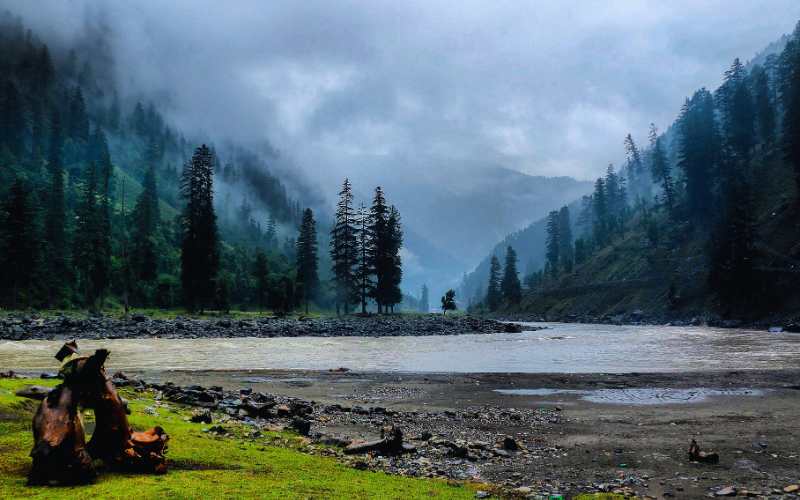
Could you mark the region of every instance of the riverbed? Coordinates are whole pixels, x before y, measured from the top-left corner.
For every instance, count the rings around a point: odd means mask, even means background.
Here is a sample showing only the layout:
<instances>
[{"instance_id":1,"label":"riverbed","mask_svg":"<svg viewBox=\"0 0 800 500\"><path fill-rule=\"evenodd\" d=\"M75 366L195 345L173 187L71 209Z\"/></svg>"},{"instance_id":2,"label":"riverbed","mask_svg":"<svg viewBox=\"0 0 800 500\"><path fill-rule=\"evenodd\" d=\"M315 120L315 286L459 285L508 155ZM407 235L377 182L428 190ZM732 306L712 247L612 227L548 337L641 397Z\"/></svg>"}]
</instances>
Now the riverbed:
<instances>
[{"instance_id":1,"label":"riverbed","mask_svg":"<svg viewBox=\"0 0 800 500\"><path fill-rule=\"evenodd\" d=\"M524 332L450 336L357 337L225 338L173 339L156 338L112 339L79 341L80 348L87 351L103 347L111 350L109 369L144 371L171 370L205 371L214 370L328 370L342 367L361 372L446 373L586 373L671 372L800 368L800 334L702 327L632 326L550 323L522 323ZM62 344L61 340L27 340L23 341L0 341L0 370L54 370L58 365L52 356Z\"/></svg>"}]
</instances>

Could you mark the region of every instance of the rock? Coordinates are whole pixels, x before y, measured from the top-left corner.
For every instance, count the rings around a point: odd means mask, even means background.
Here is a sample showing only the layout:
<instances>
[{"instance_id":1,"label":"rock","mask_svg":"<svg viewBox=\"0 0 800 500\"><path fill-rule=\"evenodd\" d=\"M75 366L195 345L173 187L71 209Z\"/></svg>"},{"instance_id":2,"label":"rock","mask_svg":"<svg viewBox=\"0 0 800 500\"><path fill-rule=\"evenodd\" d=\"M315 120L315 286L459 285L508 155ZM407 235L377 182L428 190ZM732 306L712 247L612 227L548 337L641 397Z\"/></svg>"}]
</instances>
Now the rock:
<instances>
[{"instance_id":1,"label":"rock","mask_svg":"<svg viewBox=\"0 0 800 500\"><path fill-rule=\"evenodd\" d=\"M723 487L719 489L715 492L715 496L721 497L728 496L736 496L737 494L737 490L735 487L731 486L726 486L728 487Z\"/></svg>"},{"instance_id":2,"label":"rock","mask_svg":"<svg viewBox=\"0 0 800 500\"><path fill-rule=\"evenodd\" d=\"M225 435L229 433L229 431L225 428L219 425L216 425L209 428L209 432L221 435Z\"/></svg>"},{"instance_id":3,"label":"rock","mask_svg":"<svg viewBox=\"0 0 800 500\"><path fill-rule=\"evenodd\" d=\"M40 376L41 379L55 379L59 378L59 375L56 373L49 372L47 373L41 373Z\"/></svg>"},{"instance_id":4,"label":"rock","mask_svg":"<svg viewBox=\"0 0 800 500\"><path fill-rule=\"evenodd\" d=\"M477 492L476 490L475 498L477 499L481 499L490 498L491 494L488 492L480 490L478 490Z\"/></svg>"},{"instance_id":5,"label":"rock","mask_svg":"<svg viewBox=\"0 0 800 500\"><path fill-rule=\"evenodd\" d=\"M509 451L519 451L520 447L516 440L509 436L504 436L502 444L502 448Z\"/></svg>"},{"instance_id":6,"label":"rock","mask_svg":"<svg viewBox=\"0 0 800 500\"><path fill-rule=\"evenodd\" d=\"M513 492L520 495L527 495L531 493L532 493L532 488L524 486L523 487L519 487L514 489Z\"/></svg>"},{"instance_id":7,"label":"rock","mask_svg":"<svg viewBox=\"0 0 800 500\"><path fill-rule=\"evenodd\" d=\"M760 468L758 464L752 460L746 459L738 459L733 463L732 467L734 470L738 470L757 473L760 472Z\"/></svg>"},{"instance_id":8,"label":"rock","mask_svg":"<svg viewBox=\"0 0 800 500\"><path fill-rule=\"evenodd\" d=\"M284 404L283 404L276 406L276 410L278 417L287 417L291 415L291 410L289 406Z\"/></svg>"},{"instance_id":9,"label":"rock","mask_svg":"<svg viewBox=\"0 0 800 500\"><path fill-rule=\"evenodd\" d=\"M300 417L294 417L290 425L290 427L296 430L300 434L304 436L308 436L310 434L311 422L307 420Z\"/></svg>"},{"instance_id":10,"label":"rock","mask_svg":"<svg viewBox=\"0 0 800 500\"><path fill-rule=\"evenodd\" d=\"M800 491L800 484L792 484L794 485L790 485L783 488L783 492L786 493L794 493Z\"/></svg>"},{"instance_id":11,"label":"rock","mask_svg":"<svg viewBox=\"0 0 800 500\"><path fill-rule=\"evenodd\" d=\"M207 409L203 409L201 410L197 410L193 412L190 418L190 422L199 423L211 424L213 420L211 412Z\"/></svg>"}]
</instances>

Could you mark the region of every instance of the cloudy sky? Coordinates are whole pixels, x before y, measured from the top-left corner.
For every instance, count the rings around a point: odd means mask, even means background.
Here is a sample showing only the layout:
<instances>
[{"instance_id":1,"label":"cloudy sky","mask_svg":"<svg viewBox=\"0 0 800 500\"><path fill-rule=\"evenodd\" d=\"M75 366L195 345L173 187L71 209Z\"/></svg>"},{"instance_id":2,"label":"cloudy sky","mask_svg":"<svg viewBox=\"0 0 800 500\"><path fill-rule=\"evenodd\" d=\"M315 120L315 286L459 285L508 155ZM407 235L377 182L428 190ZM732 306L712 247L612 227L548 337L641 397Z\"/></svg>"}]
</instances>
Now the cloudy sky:
<instances>
[{"instance_id":1,"label":"cloudy sky","mask_svg":"<svg viewBox=\"0 0 800 500\"><path fill-rule=\"evenodd\" d=\"M129 92L151 92L169 99L172 119L216 136L229 135L253 141L267 138L307 172L325 181L347 175L446 165L466 173L477 165L502 165L532 174L569 175L588 180L622 156L622 139L629 131L643 141L650 121L665 127L673 120L685 96L700 86L717 86L722 73L736 55L746 59L793 27L800 16L798 0L542 1L463 0L381 1L167 1L105 2L17 0L0 2L37 30L67 39L99 20L111 26L119 77Z\"/></svg>"}]
</instances>

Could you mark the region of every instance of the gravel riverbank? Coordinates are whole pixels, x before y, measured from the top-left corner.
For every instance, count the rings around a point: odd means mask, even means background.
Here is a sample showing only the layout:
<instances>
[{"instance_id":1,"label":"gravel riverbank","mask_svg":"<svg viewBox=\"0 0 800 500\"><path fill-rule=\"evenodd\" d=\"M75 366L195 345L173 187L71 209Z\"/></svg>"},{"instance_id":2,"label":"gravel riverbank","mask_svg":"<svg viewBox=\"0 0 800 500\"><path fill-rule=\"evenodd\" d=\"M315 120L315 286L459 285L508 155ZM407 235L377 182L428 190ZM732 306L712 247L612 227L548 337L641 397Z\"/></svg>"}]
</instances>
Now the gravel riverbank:
<instances>
[{"instance_id":1,"label":"gravel riverbank","mask_svg":"<svg viewBox=\"0 0 800 500\"><path fill-rule=\"evenodd\" d=\"M84 318L65 317L43 318L33 316L7 317L0 320L0 340L13 340L108 339L157 337L162 338L220 338L243 337L330 337L353 336L369 337L480 334L522 331L518 325L469 316L411 315L401 315L312 319L291 319L267 317L243 320L223 318L211 319L176 318L172 319L152 319L143 315L133 315L126 320L100 316Z\"/></svg>"},{"instance_id":2,"label":"gravel riverbank","mask_svg":"<svg viewBox=\"0 0 800 500\"><path fill-rule=\"evenodd\" d=\"M498 486L494 493L516 498L570 497L589 492L615 492L645 498L693 498L728 496L771 498L795 498L800 478L800 431L796 417L800 407L796 370L643 374L398 374L361 372L261 371L250 370L234 372L154 371L130 374L130 380L117 376L116 384L155 391L157 403L152 412L169 411L169 404L179 403L197 406L196 418L204 431L226 435L226 423L235 420L251 426L254 437L263 429L292 428L309 437L307 452L334 456L354 467L403 475L481 481ZM722 394L688 403L665 400L649 405L638 399L641 391L653 392L712 387ZM695 438L704 449L719 453L719 464L691 462L687 453L690 440ZM635 398L600 404L583 396L595 391L631 391ZM515 396L497 391L511 388L540 390L531 395ZM759 389L746 396L724 395L731 388ZM402 430L402 442L380 441L382 435L396 437L391 428ZM349 447L375 446L372 453L348 453Z\"/></svg>"}]
</instances>

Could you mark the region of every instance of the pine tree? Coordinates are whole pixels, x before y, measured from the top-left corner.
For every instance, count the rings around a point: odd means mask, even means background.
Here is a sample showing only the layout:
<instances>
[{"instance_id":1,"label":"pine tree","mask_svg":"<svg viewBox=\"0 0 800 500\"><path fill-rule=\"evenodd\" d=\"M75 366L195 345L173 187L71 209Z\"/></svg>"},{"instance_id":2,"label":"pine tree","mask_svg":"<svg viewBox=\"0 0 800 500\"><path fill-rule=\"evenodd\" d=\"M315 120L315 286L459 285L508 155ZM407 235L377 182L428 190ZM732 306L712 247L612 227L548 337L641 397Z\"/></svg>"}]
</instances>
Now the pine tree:
<instances>
[{"instance_id":1,"label":"pine tree","mask_svg":"<svg viewBox=\"0 0 800 500\"><path fill-rule=\"evenodd\" d=\"M24 152L25 120L22 102L19 92L13 82L7 81L4 85L3 94L0 100L0 150L4 146L18 159L22 158Z\"/></svg>"},{"instance_id":2,"label":"pine tree","mask_svg":"<svg viewBox=\"0 0 800 500\"><path fill-rule=\"evenodd\" d=\"M69 137L75 141L79 141L84 144L88 143L89 137L89 121L86 109L85 102L82 91L80 87L76 87L71 96L69 102L69 114L68 131Z\"/></svg>"},{"instance_id":3,"label":"pine tree","mask_svg":"<svg viewBox=\"0 0 800 500\"><path fill-rule=\"evenodd\" d=\"M514 249L509 245L507 249L503 276L500 286L502 294L504 300L511 304L518 304L521 299L521 285L518 274L517 267L517 255Z\"/></svg>"},{"instance_id":4,"label":"pine tree","mask_svg":"<svg viewBox=\"0 0 800 500\"><path fill-rule=\"evenodd\" d=\"M714 102L711 93L704 88L695 93L691 99L687 99L678 121L679 141L679 156L678 165L683 170L686 183L686 193L688 213L692 219L700 221L708 219L711 206L713 181L719 157L719 141L716 128Z\"/></svg>"},{"instance_id":5,"label":"pine tree","mask_svg":"<svg viewBox=\"0 0 800 500\"><path fill-rule=\"evenodd\" d=\"M373 244L373 237L371 233L371 226L369 210L361 203L356 215L357 239L357 264L356 277L361 308L361 313L366 314L367 299L374 293L374 283L372 278L371 253L371 248Z\"/></svg>"},{"instance_id":6,"label":"pine tree","mask_svg":"<svg viewBox=\"0 0 800 500\"><path fill-rule=\"evenodd\" d=\"M269 299L268 295L269 287L269 274L268 261L265 253L259 248L256 253L254 265L254 273L256 289L256 302L260 310L263 310Z\"/></svg>"},{"instance_id":7,"label":"pine tree","mask_svg":"<svg viewBox=\"0 0 800 500\"><path fill-rule=\"evenodd\" d=\"M502 298L500 287L500 282L501 278L500 274L501 270L499 260L496 255L492 255L490 266L486 300L489 310L493 312L499 308Z\"/></svg>"},{"instance_id":8,"label":"pine tree","mask_svg":"<svg viewBox=\"0 0 800 500\"><path fill-rule=\"evenodd\" d=\"M64 183L64 171L61 158L63 142L59 113L54 111L51 123L48 166L49 176L49 185L44 223L45 251L45 280L47 281L48 305L52 306L61 301L65 294L66 282L69 265L66 236L66 223Z\"/></svg>"},{"instance_id":9,"label":"pine tree","mask_svg":"<svg viewBox=\"0 0 800 500\"><path fill-rule=\"evenodd\" d=\"M403 236L400 214L396 207L392 205L389 210L389 215L387 221L388 245L388 254L389 258L387 272L387 291L386 304L394 313L394 306L401 303L403 299L403 295L400 286L402 279L402 263L400 251L402 246Z\"/></svg>"},{"instance_id":10,"label":"pine tree","mask_svg":"<svg viewBox=\"0 0 800 500\"><path fill-rule=\"evenodd\" d=\"M386 202L382 189L377 186L372 205L370 209L370 233L372 237L369 254L370 266L375 277L375 284L372 295L377 305L379 314L384 312L384 307L389 305L393 289L392 276L394 260L392 236L389 224L389 208Z\"/></svg>"},{"instance_id":11,"label":"pine tree","mask_svg":"<svg viewBox=\"0 0 800 500\"><path fill-rule=\"evenodd\" d=\"M800 204L800 22L794 32L780 56L779 69L779 80L778 85L780 93L780 100L784 110L782 122L782 145L787 161L793 166L796 186L796 199Z\"/></svg>"},{"instance_id":12,"label":"pine tree","mask_svg":"<svg viewBox=\"0 0 800 500\"><path fill-rule=\"evenodd\" d=\"M608 217L608 208L604 178L598 178L595 183L595 188L591 198L592 202L592 227L594 244L598 247L603 247L608 241L608 229L607 225Z\"/></svg>"},{"instance_id":13,"label":"pine tree","mask_svg":"<svg viewBox=\"0 0 800 500\"><path fill-rule=\"evenodd\" d=\"M668 214L672 217L674 206L674 187L671 173L671 169L659 135L655 124L651 124L649 136L651 149L651 170L653 177L656 181L661 183L664 199L664 203Z\"/></svg>"},{"instance_id":14,"label":"pine tree","mask_svg":"<svg viewBox=\"0 0 800 500\"><path fill-rule=\"evenodd\" d=\"M143 189L138 198L132 214L133 222L133 235L132 256L134 272L137 279L146 283L151 283L158 276L159 260L157 250L156 236L160 219L159 203L158 199L155 168L151 165L146 172L143 184Z\"/></svg>"},{"instance_id":15,"label":"pine tree","mask_svg":"<svg viewBox=\"0 0 800 500\"><path fill-rule=\"evenodd\" d=\"M769 76L766 70L760 65L755 65L751 71L752 90L759 138L762 143L767 144L772 143L775 133L775 125L776 121L774 105L770 88Z\"/></svg>"},{"instance_id":16,"label":"pine tree","mask_svg":"<svg viewBox=\"0 0 800 500\"><path fill-rule=\"evenodd\" d=\"M311 298L315 297L319 283L318 272L316 223L313 217L313 212L309 207L304 210L298 237L296 241L296 259L297 279L301 286L302 298L305 305L306 315L309 310L309 302Z\"/></svg>"},{"instance_id":17,"label":"pine tree","mask_svg":"<svg viewBox=\"0 0 800 500\"><path fill-rule=\"evenodd\" d=\"M92 162L87 169L86 177L83 183L81 197L76 214L77 223L75 232L74 251L75 266L78 276L78 287L82 294L84 303L90 310L96 310L106 284L104 280L105 275L102 262L104 258L103 250L97 248L102 228L101 206L98 202L97 168Z\"/></svg>"},{"instance_id":18,"label":"pine tree","mask_svg":"<svg viewBox=\"0 0 800 500\"><path fill-rule=\"evenodd\" d=\"M21 179L17 178L11 188L5 208L5 244L3 250L4 280L11 294L11 308L16 309L20 304L29 305L32 282L32 277L35 276L38 262L38 241L35 228L34 213L34 206L29 191Z\"/></svg>"},{"instance_id":19,"label":"pine tree","mask_svg":"<svg viewBox=\"0 0 800 500\"><path fill-rule=\"evenodd\" d=\"M607 171L604 184L607 208L607 219L605 226L610 234L615 234L620 232L623 227L627 210L626 190L624 184L624 179L615 172L613 165L607 166Z\"/></svg>"},{"instance_id":20,"label":"pine tree","mask_svg":"<svg viewBox=\"0 0 800 500\"><path fill-rule=\"evenodd\" d=\"M213 203L213 164L211 152L204 143L196 149L190 161L185 165L181 181L181 192L186 204L181 221L183 233L181 259L181 278L186 306L191 311L202 310L211 303L217 289L216 283L219 265L218 237L216 219Z\"/></svg>"},{"instance_id":21,"label":"pine tree","mask_svg":"<svg viewBox=\"0 0 800 500\"><path fill-rule=\"evenodd\" d=\"M421 295L419 306L419 312L426 313L430 312L429 290L426 284L422 284Z\"/></svg>"},{"instance_id":22,"label":"pine tree","mask_svg":"<svg viewBox=\"0 0 800 500\"><path fill-rule=\"evenodd\" d=\"M277 244L277 226L275 218L273 214L271 213L268 220L265 235L265 239L267 248L275 248Z\"/></svg>"},{"instance_id":23,"label":"pine tree","mask_svg":"<svg viewBox=\"0 0 800 500\"><path fill-rule=\"evenodd\" d=\"M547 236L546 243L546 259L547 267L552 277L558 276L560 257L560 251L562 247L560 233L559 234L560 227L559 212L554 210L548 213L546 231Z\"/></svg>"},{"instance_id":24,"label":"pine tree","mask_svg":"<svg viewBox=\"0 0 800 500\"><path fill-rule=\"evenodd\" d=\"M724 82L720 89L718 98L720 102L723 120L723 136L727 155L735 166L734 171L744 167L749 161L752 150L755 143L755 114L752 97L749 87L745 69L737 57L726 72ZM731 175L739 175L732 170Z\"/></svg>"},{"instance_id":25,"label":"pine tree","mask_svg":"<svg viewBox=\"0 0 800 500\"><path fill-rule=\"evenodd\" d=\"M572 232L569 208L566 206L563 206L558 213L558 231L559 255L560 267L567 273L571 273L573 269L574 257Z\"/></svg>"},{"instance_id":26,"label":"pine tree","mask_svg":"<svg viewBox=\"0 0 800 500\"><path fill-rule=\"evenodd\" d=\"M650 179L645 169L641 154L630 132L624 140L624 144L626 155L626 173L631 197L634 201L639 200L646 201L650 199Z\"/></svg>"},{"instance_id":27,"label":"pine tree","mask_svg":"<svg viewBox=\"0 0 800 500\"><path fill-rule=\"evenodd\" d=\"M336 210L334 226L331 232L330 248L337 315L342 308L348 314L350 305L358 301L358 290L355 269L357 261L357 246L355 220L355 214L353 210L353 198L351 184L346 178L339 194L340 198Z\"/></svg>"}]
</instances>

